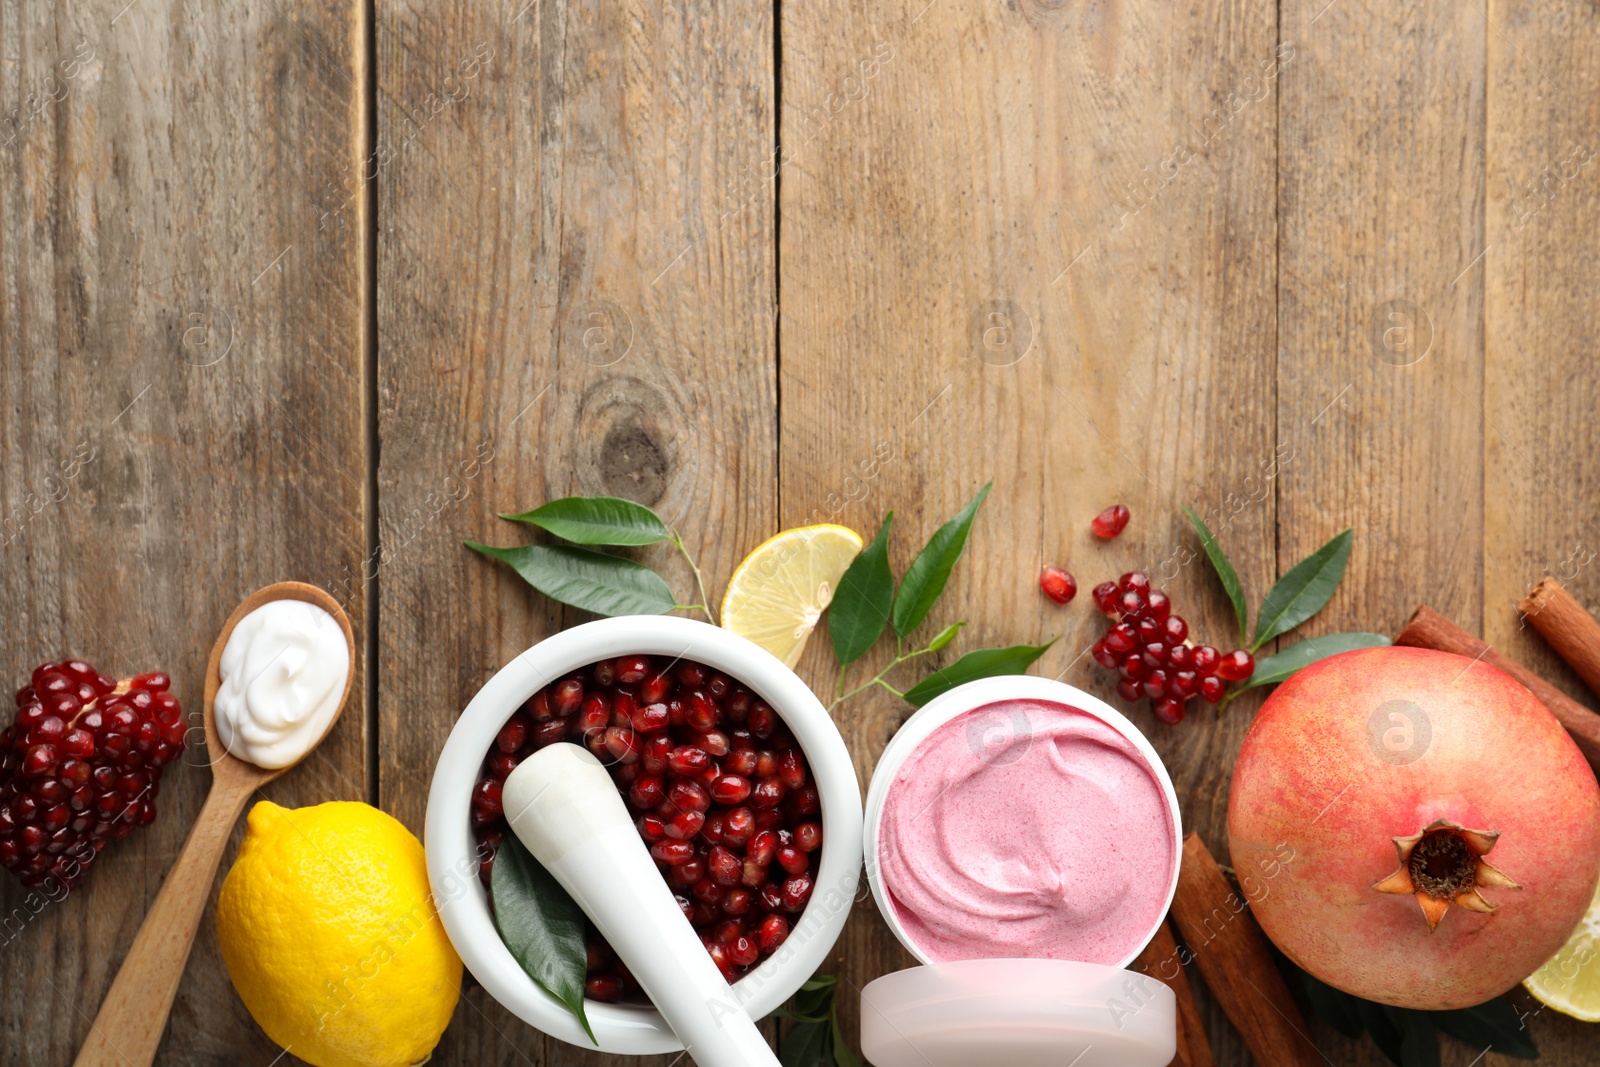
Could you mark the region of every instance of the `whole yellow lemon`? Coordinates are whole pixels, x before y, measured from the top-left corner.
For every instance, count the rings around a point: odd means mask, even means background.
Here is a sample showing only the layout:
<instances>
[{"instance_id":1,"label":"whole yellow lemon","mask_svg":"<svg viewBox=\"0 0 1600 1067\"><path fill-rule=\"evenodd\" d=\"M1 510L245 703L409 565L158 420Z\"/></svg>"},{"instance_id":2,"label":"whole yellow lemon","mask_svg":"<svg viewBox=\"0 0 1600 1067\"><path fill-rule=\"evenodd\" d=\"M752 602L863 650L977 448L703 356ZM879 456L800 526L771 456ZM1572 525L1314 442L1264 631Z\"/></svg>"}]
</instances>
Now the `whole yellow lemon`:
<instances>
[{"instance_id":1,"label":"whole yellow lemon","mask_svg":"<svg viewBox=\"0 0 1600 1067\"><path fill-rule=\"evenodd\" d=\"M252 807L241 852L222 885L218 910L220 946L231 980L250 1013L271 1039L316 1067L405 1067L427 1060L449 1021L459 996L463 967L434 912L421 843L396 819L362 802L333 802L292 810L264 801Z\"/></svg>"}]
</instances>

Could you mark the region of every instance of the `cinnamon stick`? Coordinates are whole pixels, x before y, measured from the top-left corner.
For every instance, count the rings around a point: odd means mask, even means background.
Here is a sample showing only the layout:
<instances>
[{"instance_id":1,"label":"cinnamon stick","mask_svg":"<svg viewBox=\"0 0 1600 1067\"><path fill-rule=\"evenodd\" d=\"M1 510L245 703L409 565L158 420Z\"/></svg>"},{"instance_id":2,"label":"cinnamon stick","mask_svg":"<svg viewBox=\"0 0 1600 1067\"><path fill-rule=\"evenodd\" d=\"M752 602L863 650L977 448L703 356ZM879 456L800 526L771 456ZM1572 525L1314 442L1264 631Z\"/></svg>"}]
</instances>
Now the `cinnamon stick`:
<instances>
[{"instance_id":1,"label":"cinnamon stick","mask_svg":"<svg viewBox=\"0 0 1600 1067\"><path fill-rule=\"evenodd\" d=\"M1480 660L1505 672L1522 684L1549 709L1572 737L1596 773L1600 775L1600 716L1564 694L1560 690L1426 606L1420 606L1395 639L1396 644L1446 651Z\"/></svg>"},{"instance_id":2,"label":"cinnamon stick","mask_svg":"<svg viewBox=\"0 0 1600 1067\"><path fill-rule=\"evenodd\" d=\"M1154 937L1134 963L1132 969L1153 977L1167 985L1175 994L1177 1005L1177 1052L1169 1067L1215 1067L1215 1062L1181 960L1180 952L1168 924L1163 922Z\"/></svg>"},{"instance_id":3,"label":"cinnamon stick","mask_svg":"<svg viewBox=\"0 0 1600 1067\"><path fill-rule=\"evenodd\" d=\"M1585 683L1591 691L1600 694L1600 624L1554 577L1547 577L1539 582L1518 607L1523 615Z\"/></svg>"},{"instance_id":4,"label":"cinnamon stick","mask_svg":"<svg viewBox=\"0 0 1600 1067\"><path fill-rule=\"evenodd\" d=\"M1258 1062L1279 1067L1320 1067L1325 1061L1308 1036L1309 1030L1275 963L1267 941L1241 896L1232 888L1198 836L1190 833L1184 840L1183 857L1171 917L1208 986Z\"/></svg>"}]
</instances>

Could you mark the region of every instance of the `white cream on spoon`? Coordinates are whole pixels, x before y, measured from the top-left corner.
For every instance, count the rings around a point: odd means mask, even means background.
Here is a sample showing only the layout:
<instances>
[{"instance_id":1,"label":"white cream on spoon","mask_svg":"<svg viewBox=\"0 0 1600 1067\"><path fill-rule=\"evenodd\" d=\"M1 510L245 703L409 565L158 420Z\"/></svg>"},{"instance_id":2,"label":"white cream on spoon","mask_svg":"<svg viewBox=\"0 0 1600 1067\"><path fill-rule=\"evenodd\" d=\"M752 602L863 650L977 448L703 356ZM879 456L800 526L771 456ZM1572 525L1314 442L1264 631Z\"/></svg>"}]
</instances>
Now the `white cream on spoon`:
<instances>
[{"instance_id":1,"label":"white cream on spoon","mask_svg":"<svg viewBox=\"0 0 1600 1067\"><path fill-rule=\"evenodd\" d=\"M215 722L221 740L230 754L265 769L284 768L298 761L322 739L342 703L350 668L350 651L340 623L323 608L303 600L283 599L266 603L239 620L225 646L220 662L221 685L215 697Z\"/></svg>"}]
</instances>

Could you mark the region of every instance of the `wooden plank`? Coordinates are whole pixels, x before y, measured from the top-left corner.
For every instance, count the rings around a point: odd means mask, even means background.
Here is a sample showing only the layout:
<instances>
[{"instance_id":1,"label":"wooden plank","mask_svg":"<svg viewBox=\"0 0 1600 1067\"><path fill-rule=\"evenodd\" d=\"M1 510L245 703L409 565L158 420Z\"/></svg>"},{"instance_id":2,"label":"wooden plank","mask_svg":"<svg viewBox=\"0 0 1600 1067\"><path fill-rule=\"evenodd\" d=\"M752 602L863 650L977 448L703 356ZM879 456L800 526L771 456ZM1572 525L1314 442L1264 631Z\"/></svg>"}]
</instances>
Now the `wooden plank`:
<instances>
[{"instance_id":1,"label":"wooden plank","mask_svg":"<svg viewBox=\"0 0 1600 1067\"><path fill-rule=\"evenodd\" d=\"M1567 0L1535 7L1488 2L1487 66L1485 318L1484 421L1485 536L1483 637L1494 646L1591 707L1600 702L1518 617L1514 606L1542 575L1555 575L1590 611L1600 607L1600 488L1592 459L1600 445L1594 414L1600 402L1600 380L1595 375L1596 286L1600 284L1600 251L1594 241L1600 219L1600 144L1592 104L1600 78L1600 23L1592 6ZM1577 1065L1594 1061L1594 1028L1522 998L1542 1062Z\"/></svg>"},{"instance_id":2,"label":"wooden plank","mask_svg":"<svg viewBox=\"0 0 1600 1067\"><path fill-rule=\"evenodd\" d=\"M1083 654L1103 627L1086 590L1140 563L1155 570L1197 632L1229 647L1230 615L1178 511L1183 503L1232 516L1220 532L1242 571L1262 581L1273 572L1274 203L1275 5L1267 3L1061 5L1030 0L1010 5L901 3L870 8L831 0L783 6L781 230L783 524L834 520L870 532L889 507L898 515L892 555L902 570L925 538L990 478L996 480L962 564L927 626L970 622L945 662L969 648L1063 635L1039 669L1117 701L1107 675ZM1143 704L1132 715L1161 751L1179 787L1185 822L1222 850L1228 764L1249 718L1196 707L1181 728L1161 727ZM850 988L911 963L869 904L857 909L836 957ZM908 707L887 696L860 699L837 714L864 782ZM1064 611L1044 600L1035 583L1044 562L1067 565L1085 591ZM1119 541L1096 544L1087 526L1098 510L1122 500L1135 517ZM1242 1045L1212 1009L1205 1022L1222 1063L1238 1063ZM809 649L801 670L820 690L832 684L831 652L822 640ZM855 997L844 996L848 1032L855 1033Z\"/></svg>"},{"instance_id":3,"label":"wooden plank","mask_svg":"<svg viewBox=\"0 0 1600 1067\"><path fill-rule=\"evenodd\" d=\"M510 572L463 549L463 537L520 544L528 533L493 516L570 493L614 493L647 502L681 529L715 588L747 550L776 529L774 206L754 180L773 150L772 6L749 2L687 8L643 0L620 4L409 0L378 8L380 236L380 574L381 796L384 807L420 832L433 762L461 708L492 673L526 647L580 616L554 609ZM541 1037L471 987L434 1063L620 1063ZM641 554L667 572L682 596L692 587L685 567L659 546Z\"/></svg>"},{"instance_id":4,"label":"wooden plank","mask_svg":"<svg viewBox=\"0 0 1600 1067\"><path fill-rule=\"evenodd\" d=\"M171 0L95 0L75 5L0 4L0 408L0 601L0 675L11 688L41 661L76 653L120 674L163 667L197 724L208 651L231 609L252 590L279 579L302 579L337 591L363 641L362 589L364 457L361 214L359 200L333 225L320 225L318 202L359 168L362 85L360 4L264 4L213 15ZM79 889L39 908L8 874L0 878L0 914L25 921L6 928L0 964L0 1059L9 1064L68 1063L198 809L209 779L202 750L166 769L156 825L107 850ZM261 1035L228 984L209 913L173 1011L161 1062L271 1062L279 1051ZM290 806L365 795L364 679L357 678L350 713L313 758L265 792Z\"/></svg>"}]
</instances>

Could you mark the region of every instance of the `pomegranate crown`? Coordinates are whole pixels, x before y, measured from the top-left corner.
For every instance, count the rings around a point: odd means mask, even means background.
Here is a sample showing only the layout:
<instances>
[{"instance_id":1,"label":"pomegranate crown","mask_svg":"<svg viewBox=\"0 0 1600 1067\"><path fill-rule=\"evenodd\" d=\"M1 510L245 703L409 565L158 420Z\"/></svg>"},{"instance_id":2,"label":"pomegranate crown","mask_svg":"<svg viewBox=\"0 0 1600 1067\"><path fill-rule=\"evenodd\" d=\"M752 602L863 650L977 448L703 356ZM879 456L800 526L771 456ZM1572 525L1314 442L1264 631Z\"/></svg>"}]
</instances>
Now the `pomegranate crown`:
<instances>
[{"instance_id":1,"label":"pomegranate crown","mask_svg":"<svg viewBox=\"0 0 1600 1067\"><path fill-rule=\"evenodd\" d=\"M1449 820L1438 819L1414 835L1392 839L1399 856L1400 866L1394 873L1372 886L1379 893L1414 895L1432 933L1452 904L1469 911L1488 914L1497 908L1480 894L1481 887L1520 889L1520 885L1482 858L1495 847L1500 831L1471 830Z\"/></svg>"}]
</instances>

